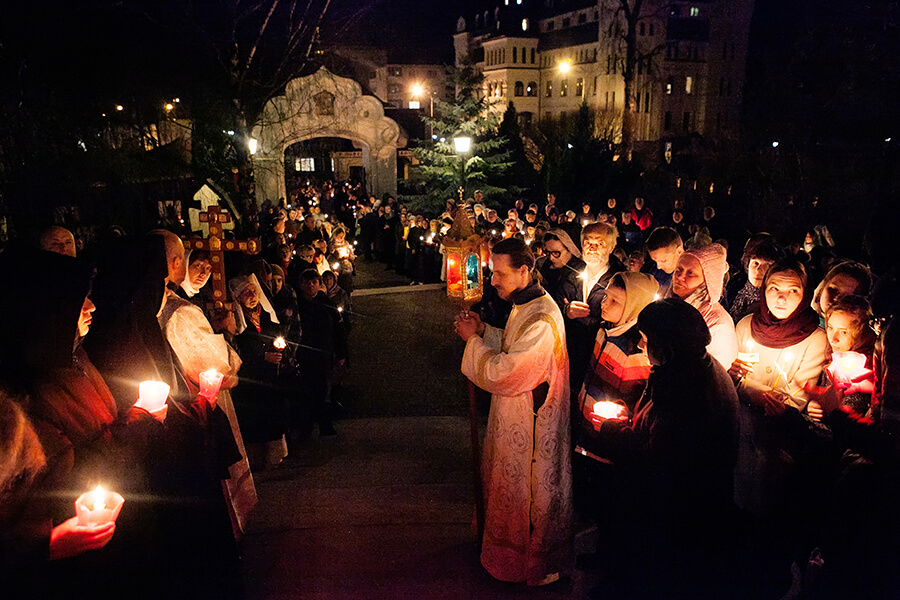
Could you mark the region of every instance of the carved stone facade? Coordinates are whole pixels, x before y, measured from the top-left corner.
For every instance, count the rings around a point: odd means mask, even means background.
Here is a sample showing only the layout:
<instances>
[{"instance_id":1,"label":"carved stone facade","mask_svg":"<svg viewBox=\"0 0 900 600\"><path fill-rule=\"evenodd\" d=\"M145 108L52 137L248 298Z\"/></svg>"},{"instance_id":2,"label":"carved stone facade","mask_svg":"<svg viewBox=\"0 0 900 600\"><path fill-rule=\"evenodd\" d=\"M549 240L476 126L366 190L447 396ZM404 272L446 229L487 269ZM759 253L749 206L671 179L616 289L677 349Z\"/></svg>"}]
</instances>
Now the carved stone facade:
<instances>
[{"instance_id":1,"label":"carved stone facade","mask_svg":"<svg viewBox=\"0 0 900 600\"><path fill-rule=\"evenodd\" d=\"M369 193L379 196L384 193L397 194L397 149L406 145L398 123L385 116L382 102L375 97L363 95L361 87L356 81L335 75L323 67L312 75L295 79L288 83L284 95L272 99L266 104L263 113L252 134L257 141L257 151L253 158L257 200L260 204L267 199L275 201L286 196L284 161L285 149L292 144L313 138L334 137L349 139L362 153L362 164L365 168Z\"/></svg>"}]
</instances>

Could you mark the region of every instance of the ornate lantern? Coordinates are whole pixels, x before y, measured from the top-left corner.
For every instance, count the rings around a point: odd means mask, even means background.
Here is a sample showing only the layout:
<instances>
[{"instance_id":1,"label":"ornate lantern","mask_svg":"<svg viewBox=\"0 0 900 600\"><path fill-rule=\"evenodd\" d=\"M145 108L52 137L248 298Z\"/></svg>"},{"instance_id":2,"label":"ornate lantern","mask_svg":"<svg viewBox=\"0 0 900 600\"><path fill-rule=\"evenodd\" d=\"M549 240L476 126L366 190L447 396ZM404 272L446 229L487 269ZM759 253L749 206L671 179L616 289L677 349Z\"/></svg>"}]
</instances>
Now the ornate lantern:
<instances>
[{"instance_id":1,"label":"ornate lantern","mask_svg":"<svg viewBox=\"0 0 900 600\"><path fill-rule=\"evenodd\" d=\"M460 205L451 227L442 241L445 248L447 294L451 301L467 310L474 304L480 301L483 293L482 250L483 240L475 231L469 220L464 205Z\"/></svg>"}]
</instances>

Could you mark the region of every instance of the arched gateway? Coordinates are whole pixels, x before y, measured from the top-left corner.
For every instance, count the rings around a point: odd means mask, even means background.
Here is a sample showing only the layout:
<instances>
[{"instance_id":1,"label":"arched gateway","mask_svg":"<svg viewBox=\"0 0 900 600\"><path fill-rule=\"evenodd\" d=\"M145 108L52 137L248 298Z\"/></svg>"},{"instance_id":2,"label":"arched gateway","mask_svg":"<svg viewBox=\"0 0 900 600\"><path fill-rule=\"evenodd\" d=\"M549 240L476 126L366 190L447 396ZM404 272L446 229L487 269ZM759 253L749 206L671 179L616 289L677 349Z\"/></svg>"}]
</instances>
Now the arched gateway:
<instances>
[{"instance_id":1,"label":"arched gateway","mask_svg":"<svg viewBox=\"0 0 900 600\"><path fill-rule=\"evenodd\" d=\"M322 67L315 74L290 81L286 87L285 94L274 98L267 103L252 135L257 141L257 149L253 157L257 201L274 200L286 196L284 157L285 149L292 144L313 138L336 137L350 139L362 152L362 160L370 193L379 196L386 192L395 194L397 187L397 149L405 144L398 123L384 115L383 105L376 97L363 95L361 85L351 79L337 76Z\"/></svg>"}]
</instances>

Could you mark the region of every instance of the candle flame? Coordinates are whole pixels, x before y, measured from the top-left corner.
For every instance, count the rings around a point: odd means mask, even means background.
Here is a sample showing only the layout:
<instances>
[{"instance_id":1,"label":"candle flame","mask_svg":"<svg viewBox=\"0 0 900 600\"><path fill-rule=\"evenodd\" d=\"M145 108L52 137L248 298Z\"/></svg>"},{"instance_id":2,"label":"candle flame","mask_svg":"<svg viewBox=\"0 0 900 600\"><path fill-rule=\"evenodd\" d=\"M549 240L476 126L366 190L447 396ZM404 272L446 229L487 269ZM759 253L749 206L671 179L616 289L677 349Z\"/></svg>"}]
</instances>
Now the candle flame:
<instances>
[{"instance_id":1,"label":"candle flame","mask_svg":"<svg viewBox=\"0 0 900 600\"><path fill-rule=\"evenodd\" d=\"M852 357L845 357L842 362L842 367L845 369L849 370L853 368L855 362Z\"/></svg>"},{"instance_id":2,"label":"candle flame","mask_svg":"<svg viewBox=\"0 0 900 600\"><path fill-rule=\"evenodd\" d=\"M273 345L276 349L280 350L284 350L286 347L286 341L284 337L279 336L274 340Z\"/></svg>"},{"instance_id":3,"label":"candle flame","mask_svg":"<svg viewBox=\"0 0 900 600\"><path fill-rule=\"evenodd\" d=\"M754 343L752 339L748 339L746 344L746 348L748 353L752 353L754 348Z\"/></svg>"},{"instance_id":4,"label":"candle flame","mask_svg":"<svg viewBox=\"0 0 900 600\"><path fill-rule=\"evenodd\" d=\"M626 414L626 408L618 403L609 401L597 401L594 405L592 412L596 415L602 418L607 419L621 420L625 418Z\"/></svg>"},{"instance_id":5,"label":"candle flame","mask_svg":"<svg viewBox=\"0 0 900 600\"><path fill-rule=\"evenodd\" d=\"M654 302L659 300L660 298L660 294L656 293L658 294L655 294L653 300Z\"/></svg>"},{"instance_id":6,"label":"candle flame","mask_svg":"<svg viewBox=\"0 0 900 600\"><path fill-rule=\"evenodd\" d=\"M89 504L87 506L90 511L100 510L106 508L106 491L99 485L90 493Z\"/></svg>"}]
</instances>

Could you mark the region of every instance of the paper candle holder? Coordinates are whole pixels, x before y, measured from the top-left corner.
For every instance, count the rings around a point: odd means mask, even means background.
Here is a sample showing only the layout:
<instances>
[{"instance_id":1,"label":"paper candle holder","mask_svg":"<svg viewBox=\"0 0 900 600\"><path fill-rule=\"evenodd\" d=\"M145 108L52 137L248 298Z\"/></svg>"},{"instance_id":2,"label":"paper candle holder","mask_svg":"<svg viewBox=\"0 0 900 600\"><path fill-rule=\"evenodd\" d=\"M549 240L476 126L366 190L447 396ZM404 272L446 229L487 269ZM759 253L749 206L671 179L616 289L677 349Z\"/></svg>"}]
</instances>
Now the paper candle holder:
<instances>
[{"instance_id":1,"label":"paper candle holder","mask_svg":"<svg viewBox=\"0 0 900 600\"><path fill-rule=\"evenodd\" d=\"M834 352L832 356L832 361L828 368L829 373L836 382L849 383L854 379L863 375L869 371L866 367L867 357L860 353L849 351L843 352Z\"/></svg>"},{"instance_id":2,"label":"paper candle holder","mask_svg":"<svg viewBox=\"0 0 900 600\"><path fill-rule=\"evenodd\" d=\"M207 371L201 372L199 376L200 382L200 394L201 396L211 400L216 398L220 390L224 375L216 370L214 369L208 369Z\"/></svg>"},{"instance_id":3,"label":"paper candle holder","mask_svg":"<svg viewBox=\"0 0 900 600\"><path fill-rule=\"evenodd\" d=\"M597 416L609 420L626 420L628 411L626 407L620 404L610 401L599 401L595 402L591 412Z\"/></svg>"},{"instance_id":4,"label":"paper candle holder","mask_svg":"<svg viewBox=\"0 0 900 600\"><path fill-rule=\"evenodd\" d=\"M152 413L156 412L162 409L165 405L169 394L170 388L166 383L157 381L144 381L139 384L139 398L135 406L142 408Z\"/></svg>"},{"instance_id":5,"label":"paper candle holder","mask_svg":"<svg viewBox=\"0 0 900 600\"><path fill-rule=\"evenodd\" d=\"M106 490L99 486L95 489L81 495L75 502L75 508L78 526L90 528L97 528L116 521L123 505L124 499L121 495L115 492Z\"/></svg>"}]
</instances>

